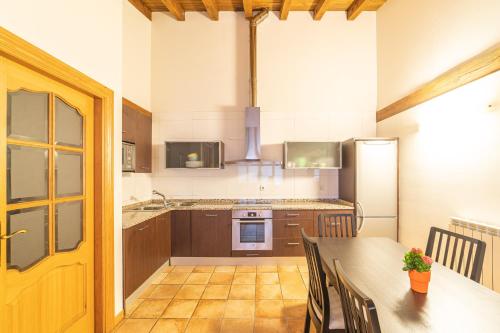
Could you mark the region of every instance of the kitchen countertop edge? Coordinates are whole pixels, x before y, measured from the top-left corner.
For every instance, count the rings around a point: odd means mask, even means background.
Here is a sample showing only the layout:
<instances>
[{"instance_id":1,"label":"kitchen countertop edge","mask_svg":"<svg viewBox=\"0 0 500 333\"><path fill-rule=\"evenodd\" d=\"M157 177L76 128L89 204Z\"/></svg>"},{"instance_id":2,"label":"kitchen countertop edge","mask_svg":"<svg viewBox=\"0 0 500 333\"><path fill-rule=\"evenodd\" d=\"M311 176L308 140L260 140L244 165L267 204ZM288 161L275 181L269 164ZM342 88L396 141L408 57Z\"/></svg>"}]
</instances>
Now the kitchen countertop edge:
<instances>
[{"instance_id":1,"label":"kitchen countertop edge","mask_svg":"<svg viewBox=\"0 0 500 333\"><path fill-rule=\"evenodd\" d=\"M139 224L156 217L169 212L179 210L232 210L234 205L232 204L196 204L192 206L171 207L156 211L138 212L124 210L122 214L122 229L128 229ZM269 207L273 210L352 210L355 208L349 203L339 203L317 202L311 202L289 203L282 203L270 204ZM256 207L251 205L247 207L239 205L238 209L252 209Z\"/></svg>"}]
</instances>

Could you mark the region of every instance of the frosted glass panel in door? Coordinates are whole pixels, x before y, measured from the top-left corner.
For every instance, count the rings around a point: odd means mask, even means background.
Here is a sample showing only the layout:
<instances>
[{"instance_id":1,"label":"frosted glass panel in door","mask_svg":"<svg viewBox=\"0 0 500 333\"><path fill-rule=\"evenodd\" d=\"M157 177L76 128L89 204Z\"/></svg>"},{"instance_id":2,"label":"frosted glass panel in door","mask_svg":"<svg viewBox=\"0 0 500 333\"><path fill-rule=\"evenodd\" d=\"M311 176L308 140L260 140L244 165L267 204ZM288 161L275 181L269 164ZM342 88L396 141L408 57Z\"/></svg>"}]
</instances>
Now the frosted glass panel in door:
<instances>
[{"instance_id":1,"label":"frosted glass panel in door","mask_svg":"<svg viewBox=\"0 0 500 333\"><path fill-rule=\"evenodd\" d=\"M356 192L357 200L362 206L362 212L365 217L385 217L397 215L397 141L393 140L382 140L372 141L368 140L366 141L356 141Z\"/></svg>"},{"instance_id":2,"label":"frosted glass panel in door","mask_svg":"<svg viewBox=\"0 0 500 333\"><path fill-rule=\"evenodd\" d=\"M67 202L56 204L56 225L55 223L56 231L56 251L60 252L72 250L78 247L83 238L83 210L82 201L75 201L71 202Z\"/></svg>"},{"instance_id":3,"label":"frosted glass panel in door","mask_svg":"<svg viewBox=\"0 0 500 333\"><path fill-rule=\"evenodd\" d=\"M49 93L43 93L31 92L24 90L12 92L8 92L7 103L7 137L12 138L46 143L48 142L49 102Z\"/></svg>"},{"instance_id":4,"label":"frosted glass panel in door","mask_svg":"<svg viewBox=\"0 0 500 333\"><path fill-rule=\"evenodd\" d=\"M66 103L61 98L55 97L55 134L56 144L69 146L82 147L83 141L83 119L77 110Z\"/></svg>"},{"instance_id":5,"label":"frosted glass panel in door","mask_svg":"<svg viewBox=\"0 0 500 333\"><path fill-rule=\"evenodd\" d=\"M64 151L56 151L56 196L59 197L83 195L83 157L81 153L68 152Z\"/></svg>"},{"instance_id":6,"label":"frosted glass panel in door","mask_svg":"<svg viewBox=\"0 0 500 333\"><path fill-rule=\"evenodd\" d=\"M38 148L13 145L8 145L7 150L7 199L8 203L48 199L48 150L44 148Z\"/></svg>"},{"instance_id":7,"label":"frosted glass panel in door","mask_svg":"<svg viewBox=\"0 0 500 333\"><path fill-rule=\"evenodd\" d=\"M16 235L7 241L7 265L9 269L13 268L22 271L34 265L48 255L49 251L48 226L48 206L40 206L42 207L31 208L9 211L7 214L7 234L12 234L22 229L26 230L26 233Z\"/></svg>"}]
</instances>

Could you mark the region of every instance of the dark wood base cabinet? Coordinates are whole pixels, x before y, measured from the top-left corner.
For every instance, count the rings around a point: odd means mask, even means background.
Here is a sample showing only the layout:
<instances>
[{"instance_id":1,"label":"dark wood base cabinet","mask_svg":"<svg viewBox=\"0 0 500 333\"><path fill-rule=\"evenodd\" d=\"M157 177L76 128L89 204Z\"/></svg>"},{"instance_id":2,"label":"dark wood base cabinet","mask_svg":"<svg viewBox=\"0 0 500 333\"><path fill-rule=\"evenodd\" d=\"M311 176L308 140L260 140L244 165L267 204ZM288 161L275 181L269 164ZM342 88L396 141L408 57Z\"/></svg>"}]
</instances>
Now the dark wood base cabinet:
<instances>
[{"instance_id":1,"label":"dark wood base cabinet","mask_svg":"<svg viewBox=\"0 0 500 333\"><path fill-rule=\"evenodd\" d=\"M191 234L192 240L191 253L193 257L231 257L232 241L232 226L231 211L221 210L200 210L191 212Z\"/></svg>"},{"instance_id":2,"label":"dark wood base cabinet","mask_svg":"<svg viewBox=\"0 0 500 333\"><path fill-rule=\"evenodd\" d=\"M273 256L304 256L305 254L302 241L301 230L303 227L307 234L312 236L314 229L313 225L314 211L310 210L287 211L277 211L273 212Z\"/></svg>"},{"instance_id":3,"label":"dark wood base cabinet","mask_svg":"<svg viewBox=\"0 0 500 333\"><path fill-rule=\"evenodd\" d=\"M123 254L124 288L124 295L126 299L129 296L140 286L160 267L171 257L171 212L166 213L124 230L123 231Z\"/></svg>"},{"instance_id":4,"label":"dark wood base cabinet","mask_svg":"<svg viewBox=\"0 0 500 333\"><path fill-rule=\"evenodd\" d=\"M187 210L183 210L179 211L172 211L172 257L191 257L191 211Z\"/></svg>"}]
</instances>

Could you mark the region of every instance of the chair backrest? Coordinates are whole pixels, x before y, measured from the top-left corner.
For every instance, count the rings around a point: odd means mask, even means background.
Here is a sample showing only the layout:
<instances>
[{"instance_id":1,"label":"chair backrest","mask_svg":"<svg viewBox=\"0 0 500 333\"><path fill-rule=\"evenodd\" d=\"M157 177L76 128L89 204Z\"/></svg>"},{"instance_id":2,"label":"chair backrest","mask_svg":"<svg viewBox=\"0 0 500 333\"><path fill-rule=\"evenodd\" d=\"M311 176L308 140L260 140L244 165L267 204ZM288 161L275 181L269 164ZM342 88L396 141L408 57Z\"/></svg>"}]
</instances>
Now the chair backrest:
<instances>
[{"instance_id":1,"label":"chair backrest","mask_svg":"<svg viewBox=\"0 0 500 333\"><path fill-rule=\"evenodd\" d=\"M355 237L357 234L357 227L356 220L353 214L349 213L341 213L337 214L322 214L318 215L317 225L319 237L342 238Z\"/></svg>"},{"instance_id":2,"label":"chair backrest","mask_svg":"<svg viewBox=\"0 0 500 333\"><path fill-rule=\"evenodd\" d=\"M334 265L337 277L339 290L342 306L347 332L352 333L356 333L360 332L365 333L380 333L381 331L377 313L373 301L362 292L350 281L338 260L334 260Z\"/></svg>"},{"instance_id":3,"label":"chair backrest","mask_svg":"<svg viewBox=\"0 0 500 333\"><path fill-rule=\"evenodd\" d=\"M317 244L315 241L308 237L302 227L301 231L309 272L309 299L314 309L313 313L316 318L314 320L328 324L330 320L330 305L326 280L326 275L322 267L321 260Z\"/></svg>"},{"instance_id":4,"label":"chair backrest","mask_svg":"<svg viewBox=\"0 0 500 333\"><path fill-rule=\"evenodd\" d=\"M453 232L435 227L431 227L426 248L425 254L430 257L435 261L477 282L481 281L480 280L486 247L486 243L480 240Z\"/></svg>"}]
</instances>

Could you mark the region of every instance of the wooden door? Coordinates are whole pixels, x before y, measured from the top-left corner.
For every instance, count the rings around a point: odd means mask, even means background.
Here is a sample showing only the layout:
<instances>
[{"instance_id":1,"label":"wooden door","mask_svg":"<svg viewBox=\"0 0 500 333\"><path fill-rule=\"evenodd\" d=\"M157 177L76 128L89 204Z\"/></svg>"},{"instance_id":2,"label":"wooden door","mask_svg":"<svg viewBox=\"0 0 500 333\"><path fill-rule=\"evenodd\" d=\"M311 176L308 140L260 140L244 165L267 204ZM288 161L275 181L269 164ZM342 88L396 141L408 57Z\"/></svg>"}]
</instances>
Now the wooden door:
<instances>
[{"instance_id":1,"label":"wooden door","mask_svg":"<svg viewBox=\"0 0 500 333\"><path fill-rule=\"evenodd\" d=\"M93 152L93 98L0 56L0 232L2 236L0 251L0 331L12 333L94 332L94 297Z\"/></svg>"},{"instance_id":2,"label":"wooden door","mask_svg":"<svg viewBox=\"0 0 500 333\"><path fill-rule=\"evenodd\" d=\"M192 219L191 223L192 233L192 255L195 257L230 257L231 255L232 242L231 221L231 211L211 210L198 210L192 212Z\"/></svg>"}]
</instances>

